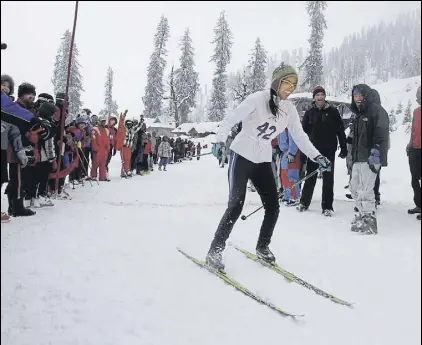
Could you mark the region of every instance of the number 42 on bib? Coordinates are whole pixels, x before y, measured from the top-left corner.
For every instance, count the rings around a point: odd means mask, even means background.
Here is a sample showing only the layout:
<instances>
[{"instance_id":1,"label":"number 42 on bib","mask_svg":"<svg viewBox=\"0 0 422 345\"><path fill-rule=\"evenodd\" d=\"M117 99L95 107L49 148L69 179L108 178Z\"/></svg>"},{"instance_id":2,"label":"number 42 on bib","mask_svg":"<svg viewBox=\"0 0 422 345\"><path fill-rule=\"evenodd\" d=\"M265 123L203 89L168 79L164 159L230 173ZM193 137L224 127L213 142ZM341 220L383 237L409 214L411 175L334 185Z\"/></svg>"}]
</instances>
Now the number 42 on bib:
<instances>
[{"instance_id":1,"label":"number 42 on bib","mask_svg":"<svg viewBox=\"0 0 422 345\"><path fill-rule=\"evenodd\" d=\"M258 137L262 136L262 138L266 140L270 140L271 136L276 132L277 128L274 126L269 127L269 123L267 122L262 125L258 126L257 128L258 132L259 130Z\"/></svg>"}]
</instances>

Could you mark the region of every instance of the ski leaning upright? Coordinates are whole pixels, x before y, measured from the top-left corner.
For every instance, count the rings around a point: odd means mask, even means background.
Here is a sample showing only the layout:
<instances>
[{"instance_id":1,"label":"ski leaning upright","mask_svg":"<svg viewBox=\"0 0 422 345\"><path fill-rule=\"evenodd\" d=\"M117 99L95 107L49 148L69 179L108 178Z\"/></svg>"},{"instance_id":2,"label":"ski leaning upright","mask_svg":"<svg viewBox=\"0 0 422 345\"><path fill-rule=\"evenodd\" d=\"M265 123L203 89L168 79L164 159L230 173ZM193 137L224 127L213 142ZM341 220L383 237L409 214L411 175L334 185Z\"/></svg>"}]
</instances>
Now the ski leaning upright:
<instances>
[{"instance_id":1,"label":"ski leaning upright","mask_svg":"<svg viewBox=\"0 0 422 345\"><path fill-rule=\"evenodd\" d=\"M315 293L332 301L335 303L351 307L353 306L353 304L340 299L320 289L291 273L285 270L276 264L277 263L271 264L266 262L260 259L254 254L253 254L248 251L237 246L232 243L227 243L231 246L243 254L248 258L259 263L277 273L281 275L290 281L294 282L310 290L315 292Z\"/></svg>"},{"instance_id":2,"label":"ski leaning upright","mask_svg":"<svg viewBox=\"0 0 422 345\"><path fill-rule=\"evenodd\" d=\"M230 285L245 295L275 311L284 316L288 316L294 318L299 317L303 317L303 314L293 314L289 312L283 310L269 302L265 301L261 297L250 291L242 285L231 278L224 272L214 270L203 261L197 259L188 254L179 248L176 249L186 257L195 263L199 266L207 270L221 279L226 283Z\"/></svg>"}]
</instances>

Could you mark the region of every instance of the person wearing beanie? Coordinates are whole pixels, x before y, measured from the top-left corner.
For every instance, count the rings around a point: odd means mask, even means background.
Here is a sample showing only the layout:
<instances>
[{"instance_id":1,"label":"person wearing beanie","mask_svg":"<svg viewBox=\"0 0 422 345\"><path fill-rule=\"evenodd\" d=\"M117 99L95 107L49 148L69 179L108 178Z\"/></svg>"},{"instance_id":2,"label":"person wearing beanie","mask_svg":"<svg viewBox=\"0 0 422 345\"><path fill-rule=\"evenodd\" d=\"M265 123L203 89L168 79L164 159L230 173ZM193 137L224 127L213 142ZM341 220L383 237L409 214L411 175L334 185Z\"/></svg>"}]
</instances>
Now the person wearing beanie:
<instances>
[{"instance_id":1,"label":"person wearing beanie","mask_svg":"<svg viewBox=\"0 0 422 345\"><path fill-rule=\"evenodd\" d=\"M417 103L419 104L419 107L414 110L411 133L410 141L407 147L407 150L411 175L411 185L415 194L413 199L416 207L407 211L410 214L418 214L417 219L421 221L421 186L420 182L421 178L421 86L419 86L416 96Z\"/></svg>"},{"instance_id":2,"label":"person wearing beanie","mask_svg":"<svg viewBox=\"0 0 422 345\"><path fill-rule=\"evenodd\" d=\"M15 103L17 103L26 109L35 112L34 108L35 106L34 99L35 101L36 91L35 86L29 83L26 83L26 82L19 85L18 90L18 98Z\"/></svg>"},{"instance_id":3,"label":"person wearing beanie","mask_svg":"<svg viewBox=\"0 0 422 345\"><path fill-rule=\"evenodd\" d=\"M344 125L338 109L326 100L326 90L321 86L316 86L313 91L313 100L312 107L305 112L302 121L302 125L305 132L309 137L313 145L325 156L331 161L331 172L326 172L323 176L322 199L321 203L322 213L326 216L331 216L334 211L333 207L334 193L334 169L335 157L338 146L341 148L339 157L343 159L347 157L348 152ZM300 212L306 211L310 207L317 179L316 174L305 182L302 192L300 203L297 208ZM307 175L318 168L318 164L309 159L306 165Z\"/></svg>"},{"instance_id":4,"label":"person wearing beanie","mask_svg":"<svg viewBox=\"0 0 422 345\"><path fill-rule=\"evenodd\" d=\"M206 258L207 264L217 270L224 270L222 255L228 238L243 209L248 181L251 181L260 195L265 211L264 218L256 247L257 257L269 263L275 262L274 254L270 251L269 246L280 211L279 197L272 169L272 140L287 128L301 151L317 163L321 172L325 171L330 169L330 161L326 158L313 146L301 125L299 115L294 105L288 98L295 89L298 82L298 75L293 67L283 63L272 73L271 86L269 90L258 91L250 95L235 109L225 117L221 123L215 139L224 145L234 125L242 122L242 130L234 139L230 147L232 154L229 165L229 198L228 207L220 222Z\"/></svg>"}]
</instances>

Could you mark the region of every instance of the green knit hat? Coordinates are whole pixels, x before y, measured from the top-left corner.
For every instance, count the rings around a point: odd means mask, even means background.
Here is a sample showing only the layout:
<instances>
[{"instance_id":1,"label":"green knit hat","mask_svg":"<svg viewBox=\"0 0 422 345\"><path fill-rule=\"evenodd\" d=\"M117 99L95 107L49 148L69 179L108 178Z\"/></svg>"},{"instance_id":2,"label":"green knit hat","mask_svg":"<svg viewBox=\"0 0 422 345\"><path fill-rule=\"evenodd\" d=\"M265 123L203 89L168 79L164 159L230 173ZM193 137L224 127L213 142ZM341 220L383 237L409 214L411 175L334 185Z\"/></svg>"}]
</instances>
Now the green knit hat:
<instances>
[{"instance_id":1,"label":"green knit hat","mask_svg":"<svg viewBox=\"0 0 422 345\"><path fill-rule=\"evenodd\" d=\"M278 92L278 90L280 86L282 80L290 76L293 76L298 77L298 75L296 71L292 66L285 64L283 62L273 71L272 76L271 87L274 91Z\"/></svg>"}]
</instances>

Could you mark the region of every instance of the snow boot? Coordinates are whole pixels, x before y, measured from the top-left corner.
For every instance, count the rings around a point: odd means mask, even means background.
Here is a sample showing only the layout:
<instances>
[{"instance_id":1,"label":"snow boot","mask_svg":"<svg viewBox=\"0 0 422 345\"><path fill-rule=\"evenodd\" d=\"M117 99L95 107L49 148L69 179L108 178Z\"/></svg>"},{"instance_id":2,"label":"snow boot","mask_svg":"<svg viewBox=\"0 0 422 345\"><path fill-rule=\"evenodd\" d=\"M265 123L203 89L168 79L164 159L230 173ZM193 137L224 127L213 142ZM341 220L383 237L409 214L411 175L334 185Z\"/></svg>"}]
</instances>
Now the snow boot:
<instances>
[{"instance_id":1,"label":"snow boot","mask_svg":"<svg viewBox=\"0 0 422 345\"><path fill-rule=\"evenodd\" d=\"M10 216L4 212L1 212L1 223L6 223L10 221Z\"/></svg>"},{"instance_id":2,"label":"snow boot","mask_svg":"<svg viewBox=\"0 0 422 345\"><path fill-rule=\"evenodd\" d=\"M362 233L370 235L378 233L377 220L374 212L370 214L365 214L363 217L363 221L364 225L361 231Z\"/></svg>"},{"instance_id":3,"label":"snow boot","mask_svg":"<svg viewBox=\"0 0 422 345\"><path fill-rule=\"evenodd\" d=\"M282 201L284 205L288 207L296 206L301 202L298 200L284 200Z\"/></svg>"},{"instance_id":4,"label":"snow boot","mask_svg":"<svg viewBox=\"0 0 422 345\"><path fill-rule=\"evenodd\" d=\"M32 209L26 208L24 206L24 201L21 197L20 199L14 199L13 202L13 207L11 215L14 217L27 216L32 216L36 214L36 212L31 210Z\"/></svg>"},{"instance_id":5,"label":"snow boot","mask_svg":"<svg viewBox=\"0 0 422 345\"><path fill-rule=\"evenodd\" d=\"M268 247L257 247L256 250L256 254L258 258L270 264L274 264L276 260L274 255Z\"/></svg>"},{"instance_id":6,"label":"snow boot","mask_svg":"<svg viewBox=\"0 0 422 345\"><path fill-rule=\"evenodd\" d=\"M296 210L297 209L300 213L301 212L307 211L309 207L304 205L301 203L297 206Z\"/></svg>"},{"instance_id":7,"label":"snow boot","mask_svg":"<svg viewBox=\"0 0 422 345\"><path fill-rule=\"evenodd\" d=\"M38 199L37 198L33 198L30 200L30 204L29 208L40 208L42 207Z\"/></svg>"},{"instance_id":8,"label":"snow boot","mask_svg":"<svg viewBox=\"0 0 422 345\"><path fill-rule=\"evenodd\" d=\"M44 196L40 196L39 199L39 203L41 207L50 207L54 206L54 204L48 195Z\"/></svg>"},{"instance_id":9,"label":"snow boot","mask_svg":"<svg viewBox=\"0 0 422 345\"><path fill-rule=\"evenodd\" d=\"M161 166L157 169L160 171L162 171L162 167Z\"/></svg>"},{"instance_id":10,"label":"snow boot","mask_svg":"<svg viewBox=\"0 0 422 345\"><path fill-rule=\"evenodd\" d=\"M360 211L355 211L354 219L352 220L351 227L351 231L354 232L361 232L362 229L364 224L363 222L362 215L358 212Z\"/></svg>"},{"instance_id":11,"label":"snow boot","mask_svg":"<svg viewBox=\"0 0 422 345\"><path fill-rule=\"evenodd\" d=\"M420 207L416 207L412 209L410 209L408 210L408 214L421 214L421 209Z\"/></svg>"},{"instance_id":12,"label":"snow boot","mask_svg":"<svg viewBox=\"0 0 422 345\"><path fill-rule=\"evenodd\" d=\"M206 264L211 268L216 270L217 271L224 271L225 265L224 267L222 256L222 252L218 250L212 249L210 249L206 257Z\"/></svg>"},{"instance_id":13,"label":"snow boot","mask_svg":"<svg viewBox=\"0 0 422 345\"><path fill-rule=\"evenodd\" d=\"M325 217L332 217L334 212L334 210L326 209L327 210L323 210L322 213Z\"/></svg>"}]
</instances>

